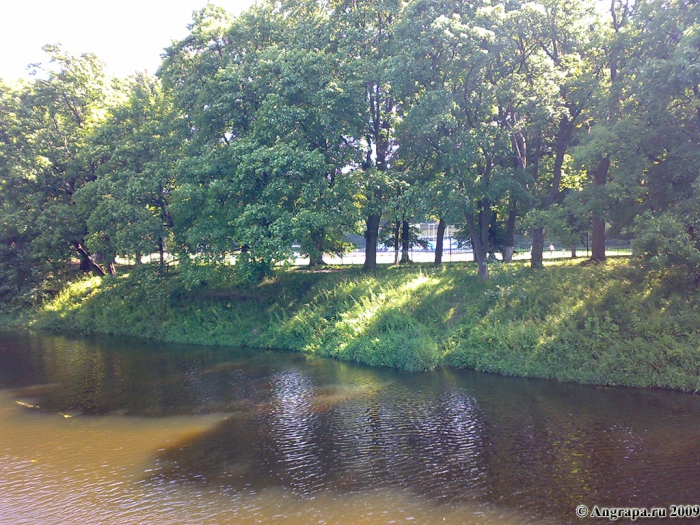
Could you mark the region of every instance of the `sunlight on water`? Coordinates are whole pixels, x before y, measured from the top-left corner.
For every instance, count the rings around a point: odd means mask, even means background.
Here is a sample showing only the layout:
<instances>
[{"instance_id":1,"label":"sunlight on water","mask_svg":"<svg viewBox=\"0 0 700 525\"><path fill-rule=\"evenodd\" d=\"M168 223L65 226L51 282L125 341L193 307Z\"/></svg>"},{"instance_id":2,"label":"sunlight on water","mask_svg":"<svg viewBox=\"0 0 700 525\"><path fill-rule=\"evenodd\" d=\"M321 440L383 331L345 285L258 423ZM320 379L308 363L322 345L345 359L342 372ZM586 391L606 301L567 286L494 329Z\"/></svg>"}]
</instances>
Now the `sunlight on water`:
<instances>
[{"instance_id":1,"label":"sunlight on water","mask_svg":"<svg viewBox=\"0 0 700 525\"><path fill-rule=\"evenodd\" d=\"M513 524L524 522L515 512L498 511L486 505L436 506L408 491L382 490L348 494L318 494L312 497L299 497L289 490L271 488L258 491L235 492L216 487L209 489L189 484L153 481L158 467L154 457L166 448L189 442L223 421L223 415L173 417L153 419L115 416L101 417L39 413L17 404L12 393L1 391L0 399L0 523L17 524L58 523L67 525L99 522L106 524L176 524L189 523L226 524L271 523L287 524L314 523L372 524L379 523ZM281 413L277 436L292 468L304 453L304 434L283 426L295 420L303 400L294 389L286 391L285 378L280 378L280 394L290 405Z\"/></svg>"},{"instance_id":2,"label":"sunlight on water","mask_svg":"<svg viewBox=\"0 0 700 525\"><path fill-rule=\"evenodd\" d=\"M578 504L637 507L700 502L700 396L636 389L595 388L450 370L411 374L289 354L252 350L154 344L133 339L72 337L20 332L0 332L0 524L19 524L285 524L559 524L580 523L573 511Z\"/></svg>"}]
</instances>

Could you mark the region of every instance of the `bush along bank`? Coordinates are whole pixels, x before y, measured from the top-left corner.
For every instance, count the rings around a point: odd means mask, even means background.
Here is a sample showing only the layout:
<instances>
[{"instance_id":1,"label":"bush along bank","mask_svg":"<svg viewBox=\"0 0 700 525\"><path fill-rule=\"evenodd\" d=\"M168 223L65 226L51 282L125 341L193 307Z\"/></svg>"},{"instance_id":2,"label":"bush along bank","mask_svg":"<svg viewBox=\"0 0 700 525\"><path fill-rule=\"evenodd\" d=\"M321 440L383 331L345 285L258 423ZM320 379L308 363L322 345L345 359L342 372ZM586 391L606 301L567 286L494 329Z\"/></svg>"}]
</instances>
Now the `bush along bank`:
<instances>
[{"instance_id":1,"label":"bush along bank","mask_svg":"<svg viewBox=\"0 0 700 525\"><path fill-rule=\"evenodd\" d=\"M434 269L426 266L387 267L368 274L357 268L327 268L321 271L291 269L253 285L238 285L227 269L212 271L206 282L189 279L172 269L163 276L148 268L137 268L117 278L84 278L71 283L44 305L12 322L39 329L140 336L170 342L276 348L412 371L431 370L444 365L509 375L604 385L659 387L700 392L700 302L695 291L682 276L646 272L619 259L602 266L573 261L556 262L538 271L521 264L493 264L491 281L480 283L471 264Z\"/></svg>"}]
</instances>

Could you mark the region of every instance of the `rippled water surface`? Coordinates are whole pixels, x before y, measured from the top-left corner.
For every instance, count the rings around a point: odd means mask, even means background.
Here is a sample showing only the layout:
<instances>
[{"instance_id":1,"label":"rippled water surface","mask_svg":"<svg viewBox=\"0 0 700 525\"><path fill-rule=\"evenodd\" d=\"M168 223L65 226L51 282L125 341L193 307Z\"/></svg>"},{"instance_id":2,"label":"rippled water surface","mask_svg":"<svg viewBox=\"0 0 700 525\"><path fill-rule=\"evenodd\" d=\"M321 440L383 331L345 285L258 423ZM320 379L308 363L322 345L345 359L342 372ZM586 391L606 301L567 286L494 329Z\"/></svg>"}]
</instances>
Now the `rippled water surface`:
<instances>
[{"instance_id":1,"label":"rippled water surface","mask_svg":"<svg viewBox=\"0 0 700 525\"><path fill-rule=\"evenodd\" d=\"M130 339L69 337L21 332L0 332L0 524L232 524L265 523L294 524L530 524L584 523L573 514L576 505L653 506L700 503L700 397L672 392L587 387L455 371L410 374L276 352L156 344Z\"/></svg>"}]
</instances>

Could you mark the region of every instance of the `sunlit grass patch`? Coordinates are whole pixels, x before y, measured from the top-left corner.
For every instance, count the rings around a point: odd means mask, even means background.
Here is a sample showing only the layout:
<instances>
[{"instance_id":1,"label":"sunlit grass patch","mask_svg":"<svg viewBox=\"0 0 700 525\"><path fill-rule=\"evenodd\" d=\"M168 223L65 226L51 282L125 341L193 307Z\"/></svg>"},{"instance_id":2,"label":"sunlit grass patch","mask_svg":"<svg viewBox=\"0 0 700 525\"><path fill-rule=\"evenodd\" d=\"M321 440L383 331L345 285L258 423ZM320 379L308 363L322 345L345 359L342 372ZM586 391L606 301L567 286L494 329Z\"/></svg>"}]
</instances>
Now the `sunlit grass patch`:
<instances>
[{"instance_id":1,"label":"sunlit grass patch","mask_svg":"<svg viewBox=\"0 0 700 525\"><path fill-rule=\"evenodd\" d=\"M76 281L67 286L53 299L44 304L43 310L47 312L62 312L71 311L79 308L83 300L90 296L98 291L102 284L102 280L99 276Z\"/></svg>"}]
</instances>

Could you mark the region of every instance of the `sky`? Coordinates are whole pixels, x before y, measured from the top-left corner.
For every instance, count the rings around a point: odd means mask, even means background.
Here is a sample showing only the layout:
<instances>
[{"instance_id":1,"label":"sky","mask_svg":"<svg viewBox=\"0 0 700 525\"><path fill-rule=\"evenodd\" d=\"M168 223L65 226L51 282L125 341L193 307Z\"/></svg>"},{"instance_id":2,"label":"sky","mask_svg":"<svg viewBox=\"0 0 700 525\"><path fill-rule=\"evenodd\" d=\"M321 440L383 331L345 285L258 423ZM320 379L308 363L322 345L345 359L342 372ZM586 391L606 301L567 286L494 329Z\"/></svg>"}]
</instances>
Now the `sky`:
<instances>
[{"instance_id":1,"label":"sky","mask_svg":"<svg viewBox=\"0 0 700 525\"><path fill-rule=\"evenodd\" d=\"M41 49L43 45L60 43L65 50L74 55L90 52L96 54L106 65L106 71L112 75L124 77L143 70L154 74L159 66L164 47L188 35L187 26L192 21L192 12L206 6L207 0L0 0L0 79L10 81L28 77L26 65L46 61L46 56ZM213 4L220 6L235 15L252 4L253 0L211 0Z\"/></svg>"}]
</instances>

